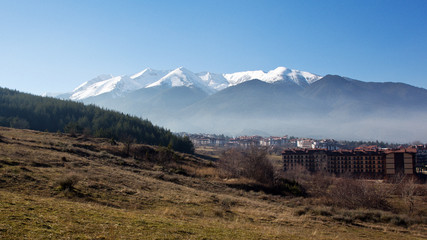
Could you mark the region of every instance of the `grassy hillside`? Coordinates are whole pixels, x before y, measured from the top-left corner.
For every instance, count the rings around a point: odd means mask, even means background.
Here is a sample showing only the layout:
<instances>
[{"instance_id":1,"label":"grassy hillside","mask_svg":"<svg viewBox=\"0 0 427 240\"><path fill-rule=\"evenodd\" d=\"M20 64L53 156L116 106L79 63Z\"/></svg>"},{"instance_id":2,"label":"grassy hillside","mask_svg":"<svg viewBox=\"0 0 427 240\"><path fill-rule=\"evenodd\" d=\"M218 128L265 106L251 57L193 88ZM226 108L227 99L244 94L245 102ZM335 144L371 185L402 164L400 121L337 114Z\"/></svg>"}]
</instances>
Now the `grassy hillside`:
<instances>
[{"instance_id":1,"label":"grassy hillside","mask_svg":"<svg viewBox=\"0 0 427 240\"><path fill-rule=\"evenodd\" d=\"M250 179L225 179L221 177L214 163L199 157L170 151L166 148L136 144L132 145L130 155L126 154L126 144L111 145L110 139L78 137L62 134L13 129L0 127L0 239L7 239L278 239L426 239L426 224L420 222L404 226L390 222L371 222L360 219L345 221L339 218L359 214L361 210L334 209L318 206L314 199L267 194L261 191L239 189L237 183L250 185Z\"/></svg>"}]
</instances>

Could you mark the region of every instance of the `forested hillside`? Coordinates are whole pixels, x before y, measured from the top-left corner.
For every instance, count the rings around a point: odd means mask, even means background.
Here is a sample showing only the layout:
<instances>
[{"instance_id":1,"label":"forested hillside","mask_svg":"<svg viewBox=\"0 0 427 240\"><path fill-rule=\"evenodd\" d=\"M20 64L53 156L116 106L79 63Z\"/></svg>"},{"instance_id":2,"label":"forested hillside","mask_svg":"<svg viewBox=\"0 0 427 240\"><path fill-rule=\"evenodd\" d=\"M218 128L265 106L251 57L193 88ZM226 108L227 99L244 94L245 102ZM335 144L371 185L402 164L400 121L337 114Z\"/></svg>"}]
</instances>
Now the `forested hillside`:
<instances>
[{"instance_id":1,"label":"forested hillside","mask_svg":"<svg viewBox=\"0 0 427 240\"><path fill-rule=\"evenodd\" d=\"M124 141L133 141L146 144L168 146L178 151L189 153L193 153L193 146L191 142L188 138L182 138L174 135L168 130L153 125L150 121L113 111L100 108L93 105L86 105L71 101L65 101L52 98L36 96L29 94L22 93L4 88L0 88L0 126L31 129L36 130L54 132L82 133L96 137L111 138Z\"/></svg>"}]
</instances>

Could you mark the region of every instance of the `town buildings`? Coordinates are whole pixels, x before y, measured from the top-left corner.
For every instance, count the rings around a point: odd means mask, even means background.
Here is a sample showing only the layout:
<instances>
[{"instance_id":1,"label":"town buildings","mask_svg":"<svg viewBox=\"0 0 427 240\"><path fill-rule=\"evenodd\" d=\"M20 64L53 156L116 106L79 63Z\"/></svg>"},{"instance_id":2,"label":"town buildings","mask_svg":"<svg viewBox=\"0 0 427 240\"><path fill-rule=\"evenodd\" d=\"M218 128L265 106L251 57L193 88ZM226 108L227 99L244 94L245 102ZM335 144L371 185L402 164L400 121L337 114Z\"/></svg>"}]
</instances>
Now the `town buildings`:
<instances>
[{"instance_id":1,"label":"town buildings","mask_svg":"<svg viewBox=\"0 0 427 240\"><path fill-rule=\"evenodd\" d=\"M204 134L185 134L185 136L188 136L195 146L229 147L234 147L247 148L253 146L272 147L293 148L318 149L337 150L342 147L338 142L332 139L316 140L311 139L307 138L290 138L287 136L280 137L274 136L267 137L255 136L241 136L232 138L230 137L225 137L224 135Z\"/></svg>"},{"instance_id":2,"label":"town buildings","mask_svg":"<svg viewBox=\"0 0 427 240\"><path fill-rule=\"evenodd\" d=\"M296 147L295 142L293 143L290 142L287 136L281 137L269 137L265 138L260 136L243 136L232 138L221 135L199 134L188 134L188 135L195 146L205 146L228 147L236 147L247 148L253 146L261 146L270 147L274 146L287 147Z\"/></svg>"},{"instance_id":3,"label":"town buildings","mask_svg":"<svg viewBox=\"0 0 427 240\"><path fill-rule=\"evenodd\" d=\"M220 135L193 134L189 136L195 146L232 147L247 148L253 146L269 147L278 149L279 153L283 149L282 155L284 162L284 170L288 170L304 168L311 172L324 171L338 175L342 175L346 174L371 178L385 178L403 174L407 175L420 174L427 176L427 145L420 145L407 148L386 149L380 148L376 145L359 147L352 150L345 150L346 145L338 142L332 139L314 140L309 138L277 137L245 136L231 138Z\"/></svg>"}]
</instances>

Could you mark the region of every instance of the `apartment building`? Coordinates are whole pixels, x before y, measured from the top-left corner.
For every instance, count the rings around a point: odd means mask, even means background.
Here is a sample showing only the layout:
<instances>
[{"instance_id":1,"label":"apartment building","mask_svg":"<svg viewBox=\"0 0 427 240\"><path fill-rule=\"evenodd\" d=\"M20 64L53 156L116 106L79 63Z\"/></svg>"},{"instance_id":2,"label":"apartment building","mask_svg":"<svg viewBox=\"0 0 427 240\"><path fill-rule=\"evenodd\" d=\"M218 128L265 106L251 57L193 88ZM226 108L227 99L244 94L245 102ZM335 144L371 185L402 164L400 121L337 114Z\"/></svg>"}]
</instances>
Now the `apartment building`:
<instances>
[{"instance_id":1,"label":"apartment building","mask_svg":"<svg viewBox=\"0 0 427 240\"><path fill-rule=\"evenodd\" d=\"M282 152L285 171L303 167L311 172L323 171L339 175L347 174L372 178L379 178L390 177L399 174L406 174L408 175L415 174L415 155L416 151L409 149L383 150L379 149L366 149L344 150L309 149L289 149Z\"/></svg>"}]
</instances>

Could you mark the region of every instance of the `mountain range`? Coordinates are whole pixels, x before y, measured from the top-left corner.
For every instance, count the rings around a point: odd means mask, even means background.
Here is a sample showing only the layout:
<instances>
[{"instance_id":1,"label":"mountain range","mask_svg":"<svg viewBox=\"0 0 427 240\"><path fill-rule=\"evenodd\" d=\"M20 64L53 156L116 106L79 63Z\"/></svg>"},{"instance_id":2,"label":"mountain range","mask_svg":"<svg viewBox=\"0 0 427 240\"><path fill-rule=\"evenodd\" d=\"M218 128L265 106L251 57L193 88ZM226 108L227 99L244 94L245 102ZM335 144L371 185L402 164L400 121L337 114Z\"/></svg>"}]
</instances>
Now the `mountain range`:
<instances>
[{"instance_id":1,"label":"mountain range","mask_svg":"<svg viewBox=\"0 0 427 240\"><path fill-rule=\"evenodd\" d=\"M244 82L256 79L269 83L280 82L288 82L299 86L304 87L320 79L321 76L305 72L289 69L282 66L268 72L260 71L250 71L227 74L219 74L208 72L194 73L183 67L172 70L156 70L148 68L142 71L132 75L116 76L108 75L104 74L82 84L75 89L70 93L61 96L68 97L73 100L82 100L88 98L93 97L107 93L112 93L116 96L121 96L129 92L145 88L153 88L160 87L164 88L179 87L186 87L197 88L208 94L212 94L231 86L237 85Z\"/></svg>"},{"instance_id":2,"label":"mountain range","mask_svg":"<svg viewBox=\"0 0 427 240\"><path fill-rule=\"evenodd\" d=\"M172 70L155 70L148 68L135 74L119 76L101 75L80 85L71 92L56 97L69 99L97 105L148 119L173 131L220 133L232 135L241 135L257 132L272 135L290 135L325 138L372 140L381 140L397 142L420 140L427 141L427 128L423 123L427 116L427 90L402 83L391 83L365 82L335 75L322 76L307 72L280 67L270 71L251 71L221 74L208 72L195 73L183 67Z\"/></svg>"}]
</instances>

